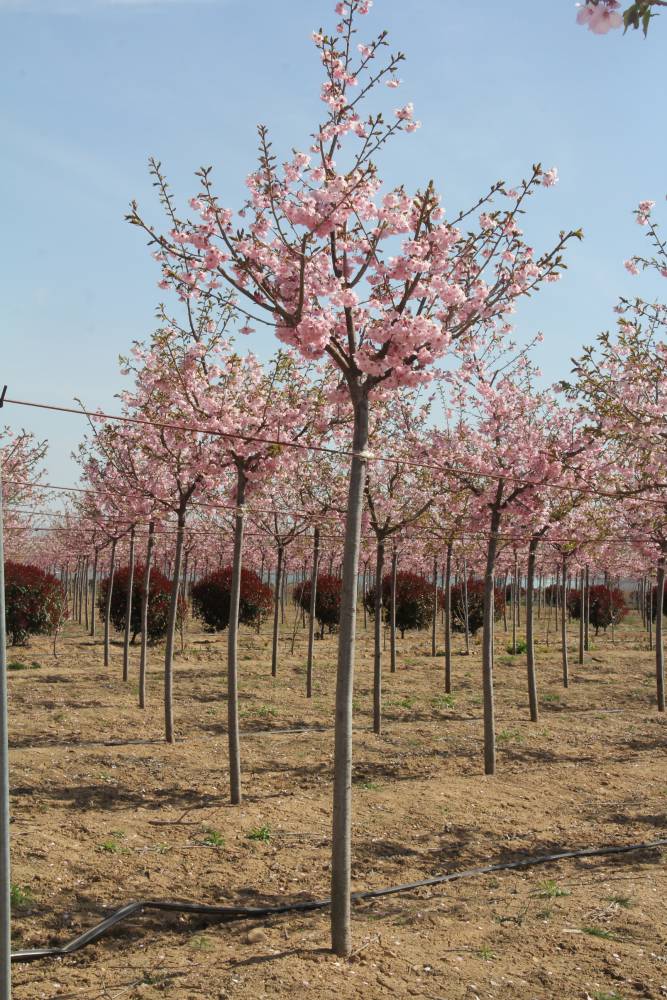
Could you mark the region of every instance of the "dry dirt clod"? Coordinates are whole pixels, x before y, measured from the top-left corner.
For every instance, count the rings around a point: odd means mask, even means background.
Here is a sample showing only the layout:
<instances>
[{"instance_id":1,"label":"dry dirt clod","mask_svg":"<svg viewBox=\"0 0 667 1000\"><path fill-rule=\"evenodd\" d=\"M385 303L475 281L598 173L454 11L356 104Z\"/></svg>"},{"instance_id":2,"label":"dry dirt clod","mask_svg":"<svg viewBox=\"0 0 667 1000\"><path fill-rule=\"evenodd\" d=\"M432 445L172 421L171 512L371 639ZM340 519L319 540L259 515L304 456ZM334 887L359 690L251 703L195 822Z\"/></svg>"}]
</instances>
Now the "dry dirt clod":
<instances>
[{"instance_id":1,"label":"dry dirt clod","mask_svg":"<svg viewBox=\"0 0 667 1000\"><path fill-rule=\"evenodd\" d=\"M253 928L246 934L246 943L251 944L263 943L267 940L267 936L265 932L262 928L256 927L258 928Z\"/></svg>"}]
</instances>

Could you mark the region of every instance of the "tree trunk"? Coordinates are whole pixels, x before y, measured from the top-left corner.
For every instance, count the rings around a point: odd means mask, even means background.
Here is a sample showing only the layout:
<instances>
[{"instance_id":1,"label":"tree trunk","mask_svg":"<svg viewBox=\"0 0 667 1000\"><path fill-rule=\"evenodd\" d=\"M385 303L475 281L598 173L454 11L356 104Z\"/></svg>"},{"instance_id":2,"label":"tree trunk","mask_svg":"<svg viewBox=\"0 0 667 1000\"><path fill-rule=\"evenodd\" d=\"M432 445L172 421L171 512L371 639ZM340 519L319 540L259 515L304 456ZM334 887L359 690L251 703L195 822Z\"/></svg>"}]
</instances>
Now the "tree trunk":
<instances>
[{"instance_id":1,"label":"tree trunk","mask_svg":"<svg viewBox=\"0 0 667 1000\"><path fill-rule=\"evenodd\" d=\"M581 666L584 662L585 636L585 579L584 570L582 569L579 574L580 588L580 602L579 633L578 662Z\"/></svg>"},{"instance_id":2,"label":"tree trunk","mask_svg":"<svg viewBox=\"0 0 667 1000\"><path fill-rule=\"evenodd\" d=\"M320 542L320 528L315 526L313 538L313 548L311 578L311 589L309 607L308 632L307 677L307 697L312 698L313 662L315 621L316 600Z\"/></svg>"},{"instance_id":3,"label":"tree trunk","mask_svg":"<svg viewBox=\"0 0 667 1000\"><path fill-rule=\"evenodd\" d=\"M445 692L449 694L452 689L452 664L451 631L451 573L453 542L450 540L447 545L446 554L445 577L444 587L445 591L445 617L444 632L445 654Z\"/></svg>"},{"instance_id":4,"label":"tree trunk","mask_svg":"<svg viewBox=\"0 0 667 1000\"><path fill-rule=\"evenodd\" d=\"M496 765L495 726L495 713L493 683L494 644L494 615L495 611L494 590L494 574L498 543L498 535L501 519L501 513L497 506L492 507L484 581L482 653L482 667L484 714L484 757L485 775L495 775ZM496 503L499 503L502 496L502 483L499 483Z\"/></svg>"},{"instance_id":5,"label":"tree trunk","mask_svg":"<svg viewBox=\"0 0 667 1000\"><path fill-rule=\"evenodd\" d=\"M358 570L368 438L368 399L364 389L355 389L354 410L353 454L350 473L344 545L341 605L336 687L331 890L331 922L332 950L339 956L348 956L351 949L350 908L351 846L352 713L355 648L357 575Z\"/></svg>"},{"instance_id":6,"label":"tree trunk","mask_svg":"<svg viewBox=\"0 0 667 1000\"><path fill-rule=\"evenodd\" d=\"M382 711L382 578L384 563L384 538L378 538L376 549L375 599L374 622L374 675L373 698L373 731L377 734L381 733Z\"/></svg>"},{"instance_id":7,"label":"tree trunk","mask_svg":"<svg viewBox=\"0 0 667 1000\"><path fill-rule=\"evenodd\" d=\"M534 643L534 586L536 562L536 555L539 542L538 538L532 537L529 544L527 570L526 601L526 641L527 663L527 674L530 716L531 722L537 722L539 718L537 691Z\"/></svg>"},{"instance_id":8,"label":"tree trunk","mask_svg":"<svg viewBox=\"0 0 667 1000\"><path fill-rule=\"evenodd\" d=\"M431 634L431 653L432 657L436 657L437 649L437 621L438 599L439 590L438 585L438 567L437 558L434 558L433 565L433 612Z\"/></svg>"},{"instance_id":9,"label":"tree trunk","mask_svg":"<svg viewBox=\"0 0 667 1000\"><path fill-rule=\"evenodd\" d=\"M85 578L85 587L84 591L85 603L84 607L85 611L85 622L84 620L86 634L89 630L89 558L87 557L85 561L84 580Z\"/></svg>"},{"instance_id":10,"label":"tree trunk","mask_svg":"<svg viewBox=\"0 0 667 1000\"><path fill-rule=\"evenodd\" d=\"M515 549L514 556L514 569L512 581L512 653L516 656L517 648L517 638L518 614L519 589L518 574L518 555Z\"/></svg>"},{"instance_id":11,"label":"tree trunk","mask_svg":"<svg viewBox=\"0 0 667 1000\"><path fill-rule=\"evenodd\" d=\"M590 590L589 567L587 564L585 567L585 577L584 594L585 600L584 637L584 650L589 652L589 633L590 611Z\"/></svg>"},{"instance_id":12,"label":"tree trunk","mask_svg":"<svg viewBox=\"0 0 667 1000\"><path fill-rule=\"evenodd\" d=\"M96 632L96 612L97 590L98 560L99 551L96 547L94 553L93 567L92 588L91 617L90 634L92 638L95 638Z\"/></svg>"},{"instance_id":13,"label":"tree trunk","mask_svg":"<svg viewBox=\"0 0 667 1000\"><path fill-rule=\"evenodd\" d=\"M271 673L273 677L277 677L278 659L278 644L282 610L283 565L284 559L284 549L282 545L278 545L277 558L276 575L274 597L274 611L272 645L272 656Z\"/></svg>"},{"instance_id":14,"label":"tree trunk","mask_svg":"<svg viewBox=\"0 0 667 1000\"><path fill-rule=\"evenodd\" d=\"M171 744L175 743L175 739L173 715L173 658L181 575L181 567L185 528L185 507L182 503L179 509L170 601L167 629L164 670L164 703L165 737L166 741Z\"/></svg>"},{"instance_id":15,"label":"tree trunk","mask_svg":"<svg viewBox=\"0 0 667 1000\"><path fill-rule=\"evenodd\" d=\"M469 617L468 586L468 578L467 559L464 555L463 566L463 601L464 623L464 631L465 653L466 656L470 655L470 640Z\"/></svg>"},{"instance_id":16,"label":"tree trunk","mask_svg":"<svg viewBox=\"0 0 667 1000\"><path fill-rule=\"evenodd\" d=\"M148 628L148 617L150 586L150 578L155 525L151 519L149 525L142 595L141 620L141 641L139 683L139 707L144 709L146 705L146 682L147 660Z\"/></svg>"},{"instance_id":17,"label":"tree trunk","mask_svg":"<svg viewBox=\"0 0 667 1000\"><path fill-rule=\"evenodd\" d=\"M368 563L364 564L362 583L362 601L364 621L364 630L367 630L368 624L367 604L365 599L368 587L367 580L367 575Z\"/></svg>"},{"instance_id":18,"label":"tree trunk","mask_svg":"<svg viewBox=\"0 0 667 1000\"><path fill-rule=\"evenodd\" d=\"M390 603L390 673L396 673L396 600L397 569L398 556L395 546L392 553L391 574Z\"/></svg>"},{"instance_id":19,"label":"tree trunk","mask_svg":"<svg viewBox=\"0 0 667 1000\"><path fill-rule=\"evenodd\" d=\"M117 541L114 537L111 544L111 548L109 574L105 607L104 644L104 667L108 666L110 661L110 644L111 604L113 588L115 561L115 556Z\"/></svg>"},{"instance_id":20,"label":"tree trunk","mask_svg":"<svg viewBox=\"0 0 667 1000\"><path fill-rule=\"evenodd\" d=\"M184 653L185 645L185 630L187 618L188 608L187 602L188 598L188 564L190 551L186 546L183 564L183 569L181 589L184 606L184 611L181 619L180 628L180 643L181 653Z\"/></svg>"},{"instance_id":21,"label":"tree trunk","mask_svg":"<svg viewBox=\"0 0 667 1000\"><path fill-rule=\"evenodd\" d=\"M129 649L131 633L132 604L134 576L135 544L135 526L133 525L130 533L129 566L127 593L125 615L125 622L123 656L123 681L127 682L129 678Z\"/></svg>"},{"instance_id":22,"label":"tree trunk","mask_svg":"<svg viewBox=\"0 0 667 1000\"><path fill-rule=\"evenodd\" d=\"M567 584L566 558L563 554L562 569L561 600L561 636L562 658L563 685L566 689L569 685L569 670L567 640Z\"/></svg>"},{"instance_id":23,"label":"tree trunk","mask_svg":"<svg viewBox=\"0 0 667 1000\"><path fill-rule=\"evenodd\" d=\"M238 641L244 523L244 513L243 509L247 479L243 467L237 466L237 486L232 573L230 600L230 612L228 628L228 667L227 672L228 706L228 742L230 785L230 798L232 804L240 804L242 799L238 702Z\"/></svg>"},{"instance_id":24,"label":"tree trunk","mask_svg":"<svg viewBox=\"0 0 667 1000\"><path fill-rule=\"evenodd\" d=\"M655 636L656 666L657 700L657 707L659 712L665 712L665 689L664 666L663 633L664 596L665 584L665 559L664 555L658 559L657 570L656 613Z\"/></svg>"}]
</instances>

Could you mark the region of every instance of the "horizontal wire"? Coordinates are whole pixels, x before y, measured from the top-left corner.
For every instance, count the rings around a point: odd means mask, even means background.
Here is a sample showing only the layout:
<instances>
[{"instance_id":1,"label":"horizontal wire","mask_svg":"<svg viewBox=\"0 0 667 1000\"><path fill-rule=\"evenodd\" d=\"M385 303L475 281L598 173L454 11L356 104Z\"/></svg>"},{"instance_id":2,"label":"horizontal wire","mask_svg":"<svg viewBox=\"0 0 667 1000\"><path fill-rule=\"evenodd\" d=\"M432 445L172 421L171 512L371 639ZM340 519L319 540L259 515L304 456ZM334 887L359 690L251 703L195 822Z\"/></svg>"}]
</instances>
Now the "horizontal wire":
<instances>
[{"instance_id":1,"label":"horizontal wire","mask_svg":"<svg viewBox=\"0 0 667 1000\"><path fill-rule=\"evenodd\" d=\"M111 414L101 411L91 411L81 408L67 407L5 397L4 403L93 418L207 435L251 443L257 443L342 456L351 458L357 455L354 451L321 445L308 444L304 442L262 437L208 429L204 427L153 421L142 418ZM473 471L455 466L441 466L396 456L376 456L365 451L362 456L366 461L381 462L434 471L455 476L475 477L523 485L569 492L574 491L599 498L622 500L631 499L626 495L604 493L591 487L579 485L537 482L509 474ZM642 498L643 502L664 505L664 501Z\"/></svg>"}]
</instances>

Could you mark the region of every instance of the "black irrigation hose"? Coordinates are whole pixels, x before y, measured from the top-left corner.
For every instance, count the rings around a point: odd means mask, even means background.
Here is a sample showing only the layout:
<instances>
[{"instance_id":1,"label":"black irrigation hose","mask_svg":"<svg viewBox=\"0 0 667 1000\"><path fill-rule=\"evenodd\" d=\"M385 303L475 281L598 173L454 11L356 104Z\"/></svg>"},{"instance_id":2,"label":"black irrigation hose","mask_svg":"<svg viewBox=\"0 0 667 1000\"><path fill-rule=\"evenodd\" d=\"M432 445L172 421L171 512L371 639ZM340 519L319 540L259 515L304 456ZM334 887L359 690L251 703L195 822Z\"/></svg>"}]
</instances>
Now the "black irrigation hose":
<instances>
[{"instance_id":1,"label":"black irrigation hose","mask_svg":"<svg viewBox=\"0 0 667 1000\"><path fill-rule=\"evenodd\" d=\"M131 902L117 909L107 918L63 946L23 950L12 953L11 960L24 962L42 958L67 956L96 941L121 922L147 910L175 912L217 917L227 922L252 918L259 918L294 912L309 912L327 908L330 904L330 898L318 900L303 901L265 907L228 907L185 902L144 900ZM416 889L500 871L519 869L572 858L601 856L627 853L667 846L667 838L651 842L629 845L579 849L544 855L540 855L509 862L503 862L441 875L405 884L354 893L351 898L354 903Z\"/></svg>"}]
</instances>

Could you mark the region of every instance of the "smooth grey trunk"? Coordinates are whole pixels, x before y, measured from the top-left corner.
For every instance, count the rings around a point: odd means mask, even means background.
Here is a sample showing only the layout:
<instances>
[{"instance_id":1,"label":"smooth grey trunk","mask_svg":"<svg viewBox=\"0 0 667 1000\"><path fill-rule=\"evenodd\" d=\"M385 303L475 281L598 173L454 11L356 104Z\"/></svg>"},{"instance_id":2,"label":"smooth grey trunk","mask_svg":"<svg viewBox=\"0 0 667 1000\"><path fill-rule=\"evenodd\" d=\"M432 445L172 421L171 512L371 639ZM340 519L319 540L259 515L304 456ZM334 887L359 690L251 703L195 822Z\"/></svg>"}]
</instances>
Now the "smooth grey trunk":
<instances>
[{"instance_id":1,"label":"smooth grey trunk","mask_svg":"<svg viewBox=\"0 0 667 1000\"><path fill-rule=\"evenodd\" d=\"M127 682L129 678L129 653L131 633L132 604L133 594L135 551L135 526L133 525L130 532L129 563L129 567L127 591L125 615L124 645L123 650L123 681Z\"/></svg>"},{"instance_id":2,"label":"smooth grey trunk","mask_svg":"<svg viewBox=\"0 0 667 1000\"><path fill-rule=\"evenodd\" d=\"M563 687L568 688L569 684L569 667L567 641L568 637L567 632L567 586L566 557L563 555L562 568L561 605L561 639L562 661Z\"/></svg>"},{"instance_id":3,"label":"smooth grey trunk","mask_svg":"<svg viewBox=\"0 0 667 1000\"><path fill-rule=\"evenodd\" d=\"M96 633L96 611L97 589L98 563L99 551L96 547L94 553L93 567L92 588L91 616L90 633L91 637L94 638Z\"/></svg>"},{"instance_id":4,"label":"smooth grey trunk","mask_svg":"<svg viewBox=\"0 0 667 1000\"><path fill-rule=\"evenodd\" d=\"M89 631L89 596L90 598L89 589L89 558L87 557L85 561L85 623L84 621L86 633Z\"/></svg>"},{"instance_id":5,"label":"smooth grey trunk","mask_svg":"<svg viewBox=\"0 0 667 1000\"><path fill-rule=\"evenodd\" d=\"M398 556L395 546L392 553L390 596L390 672L395 673L397 668L396 657L396 602L397 568Z\"/></svg>"},{"instance_id":6,"label":"smooth grey trunk","mask_svg":"<svg viewBox=\"0 0 667 1000\"><path fill-rule=\"evenodd\" d=\"M364 621L364 630L367 630L368 624L368 619L367 606L365 598L368 587L367 581L368 563L364 564L362 583L362 601Z\"/></svg>"},{"instance_id":7,"label":"smooth grey trunk","mask_svg":"<svg viewBox=\"0 0 667 1000\"><path fill-rule=\"evenodd\" d=\"M536 537L532 537L529 544L527 567L526 602L526 643L527 665L527 676L530 716L531 722L537 722L539 718L534 641L534 586L537 548L540 540Z\"/></svg>"},{"instance_id":8,"label":"smooth grey trunk","mask_svg":"<svg viewBox=\"0 0 667 1000\"><path fill-rule=\"evenodd\" d=\"M104 666L108 666L110 659L110 644L111 604L113 588L115 563L115 556L117 541L114 537L111 544L109 575L105 607L104 640Z\"/></svg>"},{"instance_id":9,"label":"smooth grey trunk","mask_svg":"<svg viewBox=\"0 0 667 1000\"><path fill-rule=\"evenodd\" d=\"M139 677L139 707L144 709L146 705L146 684L147 662L148 632L148 616L150 592L150 578L155 527L154 521L151 520L149 524L142 594L141 617L141 643Z\"/></svg>"},{"instance_id":10,"label":"smooth grey trunk","mask_svg":"<svg viewBox=\"0 0 667 1000\"><path fill-rule=\"evenodd\" d=\"M436 657L437 647L437 621L438 599L439 590L438 585L438 567L437 558L434 558L433 567L433 610L431 634L431 653L432 657Z\"/></svg>"},{"instance_id":11,"label":"smooth grey trunk","mask_svg":"<svg viewBox=\"0 0 667 1000\"><path fill-rule=\"evenodd\" d=\"M464 621L464 629L465 655L470 655L470 641L469 618L468 585L468 580L467 557L464 555L463 566L463 599Z\"/></svg>"},{"instance_id":12,"label":"smooth grey trunk","mask_svg":"<svg viewBox=\"0 0 667 1000\"><path fill-rule=\"evenodd\" d=\"M240 804L242 799L238 697L238 641L244 525L244 504L247 479L243 467L238 465L237 472L236 510L234 529L234 540L228 633L227 695L228 725L228 742L230 789L230 799L232 804Z\"/></svg>"},{"instance_id":13,"label":"smooth grey trunk","mask_svg":"<svg viewBox=\"0 0 667 1000\"><path fill-rule=\"evenodd\" d=\"M519 596L519 571L518 564L519 558L515 549L514 556L514 572L512 576L512 655L516 657L516 629L519 622L518 606Z\"/></svg>"},{"instance_id":14,"label":"smooth grey trunk","mask_svg":"<svg viewBox=\"0 0 667 1000\"><path fill-rule=\"evenodd\" d=\"M657 706L659 712L665 712L665 689L664 666L663 631L664 598L665 584L665 559L663 555L658 559L657 570L656 609L655 640L656 662Z\"/></svg>"},{"instance_id":15,"label":"smooth grey trunk","mask_svg":"<svg viewBox=\"0 0 667 1000\"><path fill-rule=\"evenodd\" d=\"M353 390L354 415L353 452L350 474L344 545L335 711L333 811L331 885L331 933L332 949L338 956L348 956L351 950L350 908L351 859L352 710L355 649L357 576L358 571L368 439L369 407L365 390L355 386Z\"/></svg>"},{"instance_id":16,"label":"smooth grey trunk","mask_svg":"<svg viewBox=\"0 0 667 1000\"><path fill-rule=\"evenodd\" d=\"M284 558L284 549L282 545L278 545L277 558L276 574L274 594L274 609L272 643L272 652L271 673L273 677L277 677L278 659L278 645L282 611L283 568Z\"/></svg>"},{"instance_id":17,"label":"smooth grey trunk","mask_svg":"<svg viewBox=\"0 0 667 1000\"><path fill-rule=\"evenodd\" d=\"M173 712L173 660L181 574L181 567L185 529L185 507L182 503L179 509L170 601L167 629L164 668L164 703L165 737L166 741L171 744L175 743L175 738Z\"/></svg>"},{"instance_id":18,"label":"smooth grey trunk","mask_svg":"<svg viewBox=\"0 0 667 1000\"><path fill-rule=\"evenodd\" d=\"M584 650L589 652L589 632L590 610L590 584L589 567L586 563L585 570L585 584L584 588L585 594L585 608L584 631Z\"/></svg>"},{"instance_id":19,"label":"smooth grey trunk","mask_svg":"<svg viewBox=\"0 0 667 1000\"><path fill-rule=\"evenodd\" d=\"M452 687L452 670L451 615L451 573L453 542L450 540L447 544L446 555L444 588L445 592L445 613L444 632L445 654L445 691L447 694L451 693Z\"/></svg>"},{"instance_id":20,"label":"smooth grey trunk","mask_svg":"<svg viewBox=\"0 0 667 1000\"><path fill-rule=\"evenodd\" d=\"M308 698L312 698L313 664L316 602L320 544L320 527L314 527L311 578L311 588L309 605L307 671L306 679L307 683L307 689L306 693Z\"/></svg>"},{"instance_id":21,"label":"smooth grey trunk","mask_svg":"<svg viewBox=\"0 0 667 1000\"><path fill-rule=\"evenodd\" d=\"M585 579L584 570L582 569L579 574L580 588L580 594L579 609L580 613L579 622L579 633L578 662L580 665L584 663L585 636Z\"/></svg>"},{"instance_id":22,"label":"smooth grey trunk","mask_svg":"<svg viewBox=\"0 0 667 1000\"><path fill-rule=\"evenodd\" d=\"M188 572L189 550L186 546L183 562L183 568L181 590L184 606L180 624L180 643L181 653L184 653L185 645L185 630L187 618L188 608L187 602L188 598Z\"/></svg>"},{"instance_id":23,"label":"smooth grey trunk","mask_svg":"<svg viewBox=\"0 0 667 1000\"><path fill-rule=\"evenodd\" d=\"M484 762L485 774L494 775L496 770L495 721L495 713L493 679L494 651L494 620L495 608L494 591L495 587L494 574L498 545L498 535L501 519L501 513L497 506L501 500L503 484L499 483L496 498L496 505L492 508L484 580L483 613L482 658L483 701L484 709Z\"/></svg>"},{"instance_id":24,"label":"smooth grey trunk","mask_svg":"<svg viewBox=\"0 0 667 1000\"><path fill-rule=\"evenodd\" d=\"M384 539L380 538L377 542L376 551L375 592L374 627L374 671L373 694L373 731L377 734L381 734L382 716L382 580L385 548Z\"/></svg>"}]
</instances>

